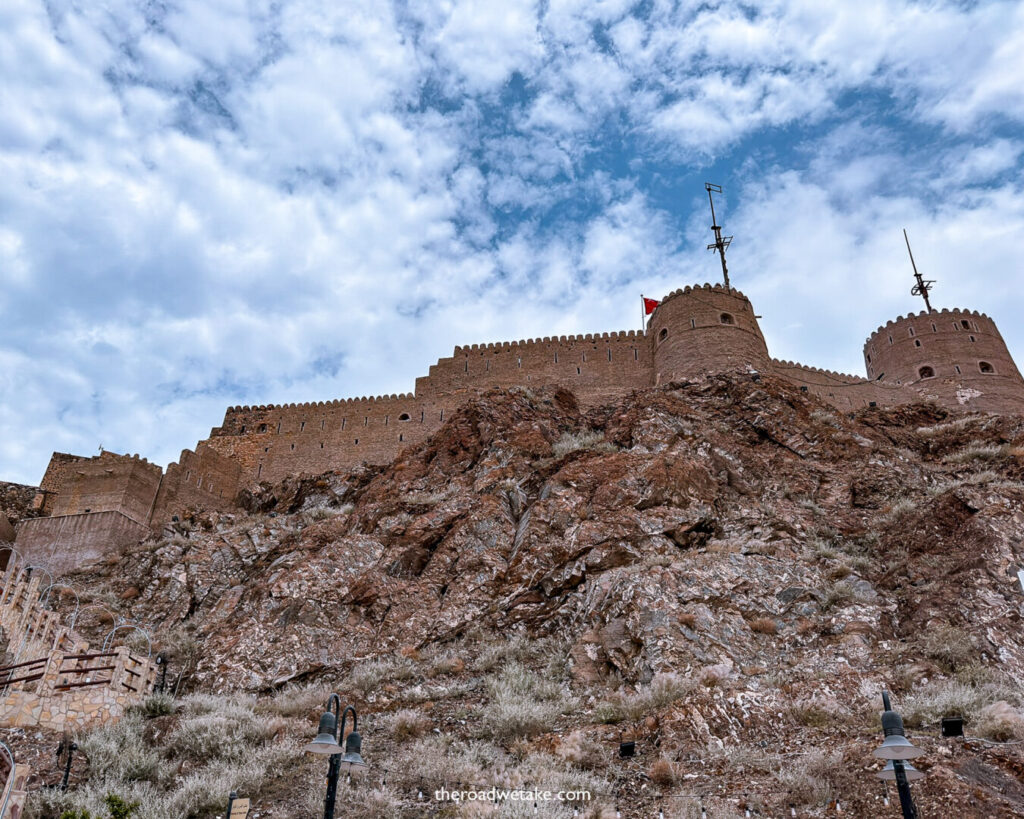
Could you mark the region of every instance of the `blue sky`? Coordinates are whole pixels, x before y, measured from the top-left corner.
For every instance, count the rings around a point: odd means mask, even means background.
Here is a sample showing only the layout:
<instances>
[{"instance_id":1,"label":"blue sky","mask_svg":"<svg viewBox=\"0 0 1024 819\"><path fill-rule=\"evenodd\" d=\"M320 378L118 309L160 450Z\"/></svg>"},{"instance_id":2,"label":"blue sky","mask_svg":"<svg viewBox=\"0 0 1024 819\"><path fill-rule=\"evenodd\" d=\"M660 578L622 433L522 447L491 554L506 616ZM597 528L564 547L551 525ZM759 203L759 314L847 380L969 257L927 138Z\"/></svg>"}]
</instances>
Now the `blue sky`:
<instances>
[{"instance_id":1,"label":"blue sky","mask_svg":"<svg viewBox=\"0 0 1024 819\"><path fill-rule=\"evenodd\" d=\"M759 4L605 0L336 2L245 0L6 0L0 17L0 479L36 483L53 449L91 455L99 445L165 463L209 433L228 405L314 400L412 390L413 379L460 343L639 327L639 298L718 278L703 182L723 184L719 218L735 240L729 255L733 283L753 299L774 356L862 374L861 343L883 321L918 308L900 228L907 227L921 271L936 280L935 305L976 308L994 316L1016 357L1023 358L1024 189L1020 180L1024 142L1024 7L1021 3L769 2Z\"/></svg>"}]
</instances>

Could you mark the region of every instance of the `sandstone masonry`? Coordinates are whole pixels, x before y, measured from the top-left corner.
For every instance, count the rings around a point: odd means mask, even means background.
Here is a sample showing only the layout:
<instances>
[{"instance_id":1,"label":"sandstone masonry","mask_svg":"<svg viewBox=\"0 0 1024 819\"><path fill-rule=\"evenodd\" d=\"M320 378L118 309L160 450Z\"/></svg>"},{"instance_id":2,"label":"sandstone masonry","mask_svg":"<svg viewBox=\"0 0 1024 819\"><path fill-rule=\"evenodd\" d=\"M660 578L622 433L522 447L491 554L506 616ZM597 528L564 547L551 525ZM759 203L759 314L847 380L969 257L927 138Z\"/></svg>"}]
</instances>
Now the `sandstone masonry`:
<instances>
[{"instance_id":1,"label":"sandstone masonry","mask_svg":"<svg viewBox=\"0 0 1024 819\"><path fill-rule=\"evenodd\" d=\"M17 547L61 570L72 561L110 549L151 529L160 529L172 515L188 507L229 508L240 489L302 473L313 474L392 460L402 448L422 443L470 396L495 388L565 387L589 406L643 388L715 372L736 370L774 374L843 411L927 400L948 407L1003 413L1024 412L1024 382L993 320L977 311L950 309L901 316L874 331L863 346L868 377L837 373L771 357L750 301L738 290L708 284L672 291L656 308L645 330L541 338L456 347L452 356L438 360L410 393L299 404L230 407L219 427L164 472L142 459L105 453L93 459L56 452L41 483L37 507L48 516L24 522L18 529ZM100 518L103 512L123 516Z\"/></svg>"}]
</instances>

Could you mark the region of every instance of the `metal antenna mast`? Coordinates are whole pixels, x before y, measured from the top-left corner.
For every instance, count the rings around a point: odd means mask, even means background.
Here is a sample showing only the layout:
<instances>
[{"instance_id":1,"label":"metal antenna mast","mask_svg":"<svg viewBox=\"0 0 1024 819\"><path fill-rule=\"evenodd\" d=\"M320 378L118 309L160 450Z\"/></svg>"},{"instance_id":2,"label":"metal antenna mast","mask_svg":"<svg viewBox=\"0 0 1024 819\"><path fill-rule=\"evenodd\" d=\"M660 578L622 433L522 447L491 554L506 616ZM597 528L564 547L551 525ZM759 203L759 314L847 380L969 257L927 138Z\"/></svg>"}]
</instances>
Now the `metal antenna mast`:
<instances>
[{"instance_id":1,"label":"metal antenna mast","mask_svg":"<svg viewBox=\"0 0 1024 819\"><path fill-rule=\"evenodd\" d=\"M708 193L712 217L712 223L711 228L715 235L715 242L711 244L707 245L707 249L718 252L720 256L724 281L727 291L731 290L726 260L725 250L730 246L733 236L722 237L722 228L718 224L715 216L712 192L722 193L722 186L705 183L705 188Z\"/></svg>"},{"instance_id":2,"label":"metal antenna mast","mask_svg":"<svg viewBox=\"0 0 1024 819\"><path fill-rule=\"evenodd\" d=\"M911 291L912 295L918 295L922 296L925 302L928 312L933 312L933 308L931 307L928 294L936 280L925 280L918 271L912 253L907 235L905 227L903 230L905 240L917 283L913 287Z\"/></svg>"}]
</instances>

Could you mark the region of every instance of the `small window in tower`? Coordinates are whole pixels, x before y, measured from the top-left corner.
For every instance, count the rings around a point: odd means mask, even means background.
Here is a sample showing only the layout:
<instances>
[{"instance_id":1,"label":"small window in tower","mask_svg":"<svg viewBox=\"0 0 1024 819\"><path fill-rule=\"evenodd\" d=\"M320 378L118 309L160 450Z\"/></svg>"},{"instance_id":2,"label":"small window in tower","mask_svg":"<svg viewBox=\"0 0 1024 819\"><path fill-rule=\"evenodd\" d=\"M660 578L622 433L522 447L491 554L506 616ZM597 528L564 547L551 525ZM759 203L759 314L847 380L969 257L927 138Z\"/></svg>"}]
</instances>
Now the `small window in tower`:
<instances>
[{"instance_id":1,"label":"small window in tower","mask_svg":"<svg viewBox=\"0 0 1024 819\"><path fill-rule=\"evenodd\" d=\"M354 444L357 445L358 445L359 441L359 439L357 438L355 439L354 440Z\"/></svg>"},{"instance_id":2,"label":"small window in tower","mask_svg":"<svg viewBox=\"0 0 1024 819\"><path fill-rule=\"evenodd\" d=\"M667 338L668 332L667 328L663 328L659 333L658 340L659 338L659 343L664 341Z\"/></svg>"},{"instance_id":3,"label":"small window in tower","mask_svg":"<svg viewBox=\"0 0 1024 819\"><path fill-rule=\"evenodd\" d=\"M690 319L691 329L695 329L695 319L692 318Z\"/></svg>"},{"instance_id":4,"label":"small window in tower","mask_svg":"<svg viewBox=\"0 0 1024 819\"><path fill-rule=\"evenodd\" d=\"M911 326L909 329L909 336L912 337L915 335L914 329Z\"/></svg>"},{"instance_id":5,"label":"small window in tower","mask_svg":"<svg viewBox=\"0 0 1024 819\"><path fill-rule=\"evenodd\" d=\"M924 366L919 369L918 374L921 379L933 378L935 375L934 369L929 366Z\"/></svg>"},{"instance_id":6,"label":"small window in tower","mask_svg":"<svg viewBox=\"0 0 1024 819\"><path fill-rule=\"evenodd\" d=\"M267 424L263 423L258 425L257 432L261 433L265 433L267 430Z\"/></svg>"},{"instance_id":7,"label":"small window in tower","mask_svg":"<svg viewBox=\"0 0 1024 819\"><path fill-rule=\"evenodd\" d=\"M866 357L868 363L871 363L871 357L869 353Z\"/></svg>"},{"instance_id":8,"label":"small window in tower","mask_svg":"<svg viewBox=\"0 0 1024 819\"><path fill-rule=\"evenodd\" d=\"M937 332L937 328L935 323L933 322L931 325L934 334L935 333Z\"/></svg>"},{"instance_id":9,"label":"small window in tower","mask_svg":"<svg viewBox=\"0 0 1024 819\"><path fill-rule=\"evenodd\" d=\"M579 367L577 367L577 374L581 374L581 368Z\"/></svg>"},{"instance_id":10,"label":"small window in tower","mask_svg":"<svg viewBox=\"0 0 1024 819\"><path fill-rule=\"evenodd\" d=\"M920 347L922 346L920 341L919 339L915 339L915 347Z\"/></svg>"},{"instance_id":11,"label":"small window in tower","mask_svg":"<svg viewBox=\"0 0 1024 819\"><path fill-rule=\"evenodd\" d=\"M955 370L957 374L961 374L961 370L959 366L960 365L954 365Z\"/></svg>"},{"instance_id":12,"label":"small window in tower","mask_svg":"<svg viewBox=\"0 0 1024 819\"><path fill-rule=\"evenodd\" d=\"M970 335L969 338L970 342L974 343L975 341L975 337L972 335Z\"/></svg>"},{"instance_id":13,"label":"small window in tower","mask_svg":"<svg viewBox=\"0 0 1024 819\"><path fill-rule=\"evenodd\" d=\"M968 321L966 320L961 320L961 327L964 329L970 329L970 325Z\"/></svg>"},{"instance_id":14,"label":"small window in tower","mask_svg":"<svg viewBox=\"0 0 1024 819\"><path fill-rule=\"evenodd\" d=\"M995 372L993 366L989 362L981 361L979 363L979 369L981 373L991 374Z\"/></svg>"},{"instance_id":15,"label":"small window in tower","mask_svg":"<svg viewBox=\"0 0 1024 819\"><path fill-rule=\"evenodd\" d=\"M404 441L404 434L400 434L399 439L400 442Z\"/></svg>"},{"instance_id":16,"label":"small window in tower","mask_svg":"<svg viewBox=\"0 0 1024 819\"><path fill-rule=\"evenodd\" d=\"M240 434L244 434L246 430L246 429L245 425L242 425L240 429Z\"/></svg>"},{"instance_id":17,"label":"small window in tower","mask_svg":"<svg viewBox=\"0 0 1024 819\"><path fill-rule=\"evenodd\" d=\"M722 313L720 316L720 323L727 325L734 325L735 323L734 319L732 315L728 313Z\"/></svg>"},{"instance_id":18,"label":"small window in tower","mask_svg":"<svg viewBox=\"0 0 1024 819\"><path fill-rule=\"evenodd\" d=\"M295 449L295 445L294 443L290 445L291 450L294 451Z\"/></svg>"},{"instance_id":19,"label":"small window in tower","mask_svg":"<svg viewBox=\"0 0 1024 819\"><path fill-rule=\"evenodd\" d=\"M891 335L889 335L888 338L889 344L892 345L893 343L893 339Z\"/></svg>"},{"instance_id":20,"label":"small window in tower","mask_svg":"<svg viewBox=\"0 0 1024 819\"><path fill-rule=\"evenodd\" d=\"M304 431L305 423L307 422L303 421L300 424L300 432Z\"/></svg>"},{"instance_id":21,"label":"small window in tower","mask_svg":"<svg viewBox=\"0 0 1024 819\"><path fill-rule=\"evenodd\" d=\"M411 420L409 414L407 413L401 413L398 418L399 421L407 421Z\"/></svg>"},{"instance_id":22,"label":"small window in tower","mask_svg":"<svg viewBox=\"0 0 1024 819\"><path fill-rule=\"evenodd\" d=\"M320 444L320 448L323 449L324 447L324 445L322 441Z\"/></svg>"}]
</instances>

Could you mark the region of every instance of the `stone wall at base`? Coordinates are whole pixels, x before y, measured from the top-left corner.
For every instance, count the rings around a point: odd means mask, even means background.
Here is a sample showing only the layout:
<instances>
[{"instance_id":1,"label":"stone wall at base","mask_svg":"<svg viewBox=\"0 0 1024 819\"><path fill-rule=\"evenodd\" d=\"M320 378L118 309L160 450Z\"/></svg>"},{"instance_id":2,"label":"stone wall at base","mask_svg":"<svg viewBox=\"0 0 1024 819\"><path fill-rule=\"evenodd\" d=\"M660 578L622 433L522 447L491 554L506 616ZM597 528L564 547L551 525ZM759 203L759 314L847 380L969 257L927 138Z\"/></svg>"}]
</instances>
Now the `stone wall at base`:
<instances>
[{"instance_id":1,"label":"stone wall at base","mask_svg":"<svg viewBox=\"0 0 1024 819\"><path fill-rule=\"evenodd\" d=\"M22 521L18 526L16 546L28 562L43 564L55 577L85 562L94 560L140 542L151 534L149 527L136 521L119 511L104 511L53 517L32 518Z\"/></svg>"}]
</instances>

